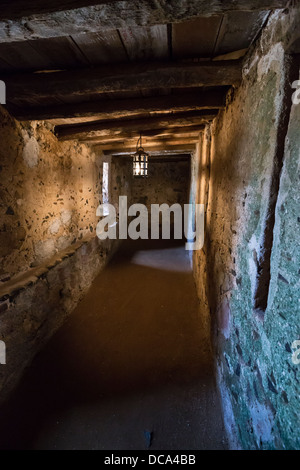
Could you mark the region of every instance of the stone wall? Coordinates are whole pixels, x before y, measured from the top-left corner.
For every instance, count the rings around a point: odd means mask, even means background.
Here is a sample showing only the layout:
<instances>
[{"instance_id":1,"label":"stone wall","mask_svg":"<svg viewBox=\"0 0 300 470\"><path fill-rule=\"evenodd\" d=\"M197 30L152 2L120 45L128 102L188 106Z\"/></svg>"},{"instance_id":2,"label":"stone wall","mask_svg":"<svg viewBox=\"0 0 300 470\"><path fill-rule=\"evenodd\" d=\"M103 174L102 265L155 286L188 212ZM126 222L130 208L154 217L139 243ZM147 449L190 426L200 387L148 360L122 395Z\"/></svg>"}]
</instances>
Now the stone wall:
<instances>
[{"instance_id":1,"label":"stone wall","mask_svg":"<svg viewBox=\"0 0 300 470\"><path fill-rule=\"evenodd\" d=\"M0 311L0 340L6 342L6 364L0 364L0 400L4 399L20 378L24 369L40 348L61 325L87 291L95 277L105 265L117 247L117 242L107 240L100 242L96 236L96 226L99 220L96 214L97 207L102 200L103 161L109 162L110 194L113 184L116 193L123 191L123 174L119 166L115 164L113 176L111 159L95 153L88 147L72 141L66 143L58 142L50 127L41 122L19 123L10 116L4 108L0 107ZM119 168L122 181L118 176Z\"/></svg>"},{"instance_id":2,"label":"stone wall","mask_svg":"<svg viewBox=\"0 0 300 470\"><path fill-rule=\"evenodd\" d=\"M143 204L148 208L149 222L149 228L150 226L151 204L167 204L171 206L174 204L180 204L183 208L183 205L188 203L189 197L190 169L190 161L175 161L161 163L155 162L155 156L152 161L149 157L148 178L132 178L132 195L131 204ZM171 237L173 232L171 230Z\"/></svg>"},{"instance_id":3,"label":"stone wall","mask_svg":"<svg viewBox=\"0 0 300 470\"><path fill-rule=\"evenodd\" d=\"M4 109L0 108L0 248L0 277L11 277L20 272L44 262L58 252L89 234L94 233L97 222L96 209L101 199L102 166L103 158L94 154L89 148L74 141L63 143L58 142L53 133L42 123L37 122L25 124L19 123L12 119Z\"/></svg>"},{"instance_id":4,"label":"stone wall","mask_svg":"<svg viewBox=\"0 0 300 470\"><path fill-rule=\"evenodd\" d=\"M201 133L200 138L192 158L192 168L190 196L190 203L204 204L205 210L205 230L206 232L205 241L207 241L207 225L208 199L210 184L210 158L211 140L210 127L207 126L204 133ZM193 267L199 301L199 309L204 327L206 328L207 336L211 337L211 320L210 315L209 298L207 290L207 286L209 281L207 277L207 246L205 245L202 250L195 251L190 254Z\"/></svg>"},{"instance_id":5,"label":"stone wall","mask_svg":"<svg viewBox=\"0 0 300 470\"><path fill-rule=\"evenodd\" d=\"M177 204L183 205L188 203L189 188L190 180L190 165L191 163L189 158L179 159L153 156L149 158L148 178L133 177L133 163L132 158L110 156L111 164L111 182L110 180L111 192L110 202L116 209L117 218L119 215L119 196L127 196L127 209L134 204L142 204L146 206L148 210L149 222L149 230L151 226L151 204L167 204L170 206ZM135 217L136 216L128 216L128 225ZM171 214L171 224L173 221L173 214ZM171 229L171 238L173 233Z\"/></svg>"},{"instance_id":6,"label":"stone wall","mask_svg":"<svg viewBox=\"0 0 300 470\"><path fill-rule=\"evenodd\" d=\"M107 240L100 242L95 236L89 236L58 253L45 263L5 283L0 286L0 340L5 341L6 351L6 365L0 365L0 401L3 401L16 385L25 369L39 350L63 323L86 293L90 287L95 277L105 266L117 247L117 244Z\"/></svg>"},{"instance_id":7,"label":"stone wall","mask_svg":"<svg viewBox=\"0 0 300 470\"><path fill-rule=\"evenodd\" d=\"M264 32L247 56L244 64L242 85L228 97L228 105L211 128L211 137L199 143L194 162L198 159L199 171L197 194L199 202L206 203L207 196L206 237L204 249L194 254L195 277L202 307L207 318L211 318L219 387L222 397L225 422L232 447L248 449L299 449L299 367L293 355L293 342L300 339L299 320L299 186L299 141L300 105L292 105L291 81L299 78L299 64L287 57L298 34L300 11L293 9L280 14L273 12ZM202 165L203 160L209 163L209 170Z\"/></svg>"}]
</instances>

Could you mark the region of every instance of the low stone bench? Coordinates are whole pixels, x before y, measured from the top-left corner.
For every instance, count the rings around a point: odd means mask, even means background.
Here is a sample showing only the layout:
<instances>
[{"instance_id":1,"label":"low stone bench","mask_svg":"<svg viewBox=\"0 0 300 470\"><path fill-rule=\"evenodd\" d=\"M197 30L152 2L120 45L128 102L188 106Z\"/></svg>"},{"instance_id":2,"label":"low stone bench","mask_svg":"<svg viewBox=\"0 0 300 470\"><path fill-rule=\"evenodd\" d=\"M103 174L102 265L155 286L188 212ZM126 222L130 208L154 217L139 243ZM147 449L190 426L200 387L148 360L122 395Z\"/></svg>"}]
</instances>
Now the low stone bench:
<instances>
[{"instance_id":1,"label":"low stone bench","mask_svg":"<svg viewBox=\"0 0 300 470\"><path fill-rule=\"evenodd\" d=\"M35 267L0 284L0 341L4 341L6 348L6 365L0 365L0 401L6 398L7 394L12 390L20 379L25 369L31 362L34 356L64 322L87 292L94 279L105 266L117 248L118 244L115 240L108 240L101 241L95 236L81 240L53 257L41 266Z\"/></svg>"}]
</instances>

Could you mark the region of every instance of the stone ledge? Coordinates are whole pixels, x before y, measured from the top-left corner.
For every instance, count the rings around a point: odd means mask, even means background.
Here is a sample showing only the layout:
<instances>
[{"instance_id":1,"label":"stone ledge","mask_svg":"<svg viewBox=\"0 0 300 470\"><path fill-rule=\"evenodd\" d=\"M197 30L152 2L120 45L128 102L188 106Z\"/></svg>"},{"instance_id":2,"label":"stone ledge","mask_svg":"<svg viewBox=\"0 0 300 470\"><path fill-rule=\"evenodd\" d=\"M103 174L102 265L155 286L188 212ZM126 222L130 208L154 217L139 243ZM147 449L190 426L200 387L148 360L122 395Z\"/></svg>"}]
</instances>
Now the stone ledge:
<instances>
[{"instance_id":1,"label":"stone ledge","mask_svg":"<svg viewBox=\"0 0 300 470\"><path fill-rule=\"evenodd\" d=\"M55 255L52 259L42 265L29 270L16 278L6 282L1 288L0 297L0 339L6 343L7 359L6 367L0 370L0 402L2 403L17 384L25 370L36 354L59 328L73 311L86 294L96 276L107 264L118 248L118 242L107 239L101 241L93 234Z\"/></svg>"},{"instance_id":2,"label":"stone ledge","mask_svg":"<svg viewBox=\"0 0 300 470\"><path fill-rule=\"evenodd\" d=\"M84 245L90 242L95 236L88 236L55 255L49 260L38 267L32 268L25 272L16 276L12 279L5 282L0 286L0 303L5 302L10 296L15 295L29 286L35 284L39 279L43 277L53 268L59 264L65 259L70 257Z\"/></svg>"}]
</instances>

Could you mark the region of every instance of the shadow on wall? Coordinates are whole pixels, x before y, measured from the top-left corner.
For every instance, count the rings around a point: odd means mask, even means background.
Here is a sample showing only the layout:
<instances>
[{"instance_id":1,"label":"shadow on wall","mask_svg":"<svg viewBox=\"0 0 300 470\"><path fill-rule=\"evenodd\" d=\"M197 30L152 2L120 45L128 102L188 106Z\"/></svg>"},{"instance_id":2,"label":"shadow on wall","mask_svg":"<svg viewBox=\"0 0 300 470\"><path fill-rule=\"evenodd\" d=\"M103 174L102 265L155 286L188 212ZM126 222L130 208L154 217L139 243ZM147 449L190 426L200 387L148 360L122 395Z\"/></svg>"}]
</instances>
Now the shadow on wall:
<instances>
[{"instance_id":1,"label":"shadow on wall","mask_svg":"<svg viewBox=\"0 0 300 470\"><path fill-rule=\"evenodd\" d=\"M293 68L293 59L287 58L281 31L293 31L299 21L299 10L291 10L284 15L272 14L266 28L250 56L246 57L243 82L226 109L221 112L212 129L212 152L208 210L204 252L206 261L198 266L197 283L205 281L208 304L211 310L218 375L224 400L225 419L233 444L246 449L299 449L298 394L297 367L292 361L292 344L299 336L299 323L297 319L299 250L297 250L297 233L299 241L299 221L296 216L296 207L299 203L299 183L297 179L299 154L299 107L292 103L293 90L291 84L297 75L299 80L299 63Z\"/></svg>"}]
</instances>

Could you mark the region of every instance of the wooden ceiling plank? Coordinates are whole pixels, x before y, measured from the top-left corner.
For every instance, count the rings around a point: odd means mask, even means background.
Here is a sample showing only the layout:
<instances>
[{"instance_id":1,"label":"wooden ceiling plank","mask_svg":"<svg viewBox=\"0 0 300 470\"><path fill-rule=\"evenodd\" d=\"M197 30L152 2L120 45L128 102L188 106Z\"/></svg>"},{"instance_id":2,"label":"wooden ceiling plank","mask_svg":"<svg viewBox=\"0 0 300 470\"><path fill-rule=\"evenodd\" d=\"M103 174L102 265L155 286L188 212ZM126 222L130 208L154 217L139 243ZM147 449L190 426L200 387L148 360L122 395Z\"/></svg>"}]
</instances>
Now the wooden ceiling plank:
<instances>
[{"instance_id":1,"label":"wooden ceiling plank","mask_svg":"<svg viewBox=\"0 0 300 470\"><path fill-rule=\"evenodd\" d=\"M39 54L47 59L49 63L49 66L45 65L44 69L49 69L53 68L53 64L55 64L55 69L59 69L76 68L80 66L88 66L88 61L74 42L71 37L62 37L60 38L52 38L50 42L48 39L40 40L33 40L28 42Z\"/></svg>"},{"instance_id":2,"label":"wooden ceiling plank","mask_svg":"<svg viewBox=\"0 0 300 470\"><path fill-rule=\"evenodd\" d=\"M23 42L21 43L16 43L0 44L0 58L11 66L11 71L16 71L20 70L31 71L42 69L52 68L54 64L46 57L38 51L33 47L32 48L31 42Z\"/></svg>"},{"instance_id":3,"label":"wooden ceiling plank","mask_svg":"<svg viewBox=\"0 0 300 470\"><path fill-rule=\"evenodd\" d=\"M183 146L168 146L167 148L157 149L151 149L151 158L159 157L163 158L171 156L174 157L184 155L191 159L191 155L195 148L195 144L187 148L179 148ZM132 153L127 150L117 149L119 150L111 152L107 151L103 151L104 155L110 155L114 157L123 158L132 158ZM93 145L93 149L97 152L97 145Z\"/></svg>"},{"instance_id":4,"label":"wooden ceiling plank","mask_svg":"<svg viewBox=\"0 0 300 470\"><path fill-rule=\"evenodd\" d=\"M110 62L110 63L125 62L127 57L118 33L115 29L104 33L101 32L89 34L77 34L72 36L72 38L88 60L90 64L95 65L102 64Z\"/></svg>"},{"instance_id":5,"label":"wooden ceiling plank","mask_svg":"<svg viewBox=\"0 0 300 470\"><path fill-rule=\"evenodd\" d=\"M0 59L0 74L3 73L11 73L15 71L14 67L10 64L4 59L1 56Z\"/></svg>"},{"instance_id":6,"label":"wooden ceiling plank","mask_svg":"<svg viewBox=\"0 0 300 470\"><path fill-rule=\"evenodd\" d=\"M155 25L157 26L147 27L125 28L119 30L123 43L128 55L128 57L131 61L142 60L155 60L168 59L169 52L168 49L168 38L167 25Z\"/></svg>"},{"instance_id":7,"label":"wooden ceiling plank","mask_svg":"<svg viewBox=\"0 0 300 470\"><path fill-rule=\"evenodd\" d=\"M194 139L183 139L175 140L153 141L148 143L148 145L145 145L144 148L147 153L151 149L163 149L170 146L174 147L183 146L183 148L190 148L194 146L199 142L199 137ZM136 149L136 141L121 141L108 144L97 144L97 147L103 151L109 151L107 150L115 151L122 147L124 151L125 149L133 153Z\"/></svg>"},{"instance_id":8,"label":"wooden ceiling plank","mask_svg":"<svg viewBox=\"0 0 300 470\"><path fill-rule=\"evenodd\" d=\"M155 146L151 146L151 145L147 147L147 152L155 152L159 154L163 153L167 155L170 151L171 153L176 152L188 152L190 153L194 151L196 144L194 143L185 143L187 144L176 145L166 144L162 144ZM106 155L130 155L136 151L136 147L134 146L130 148L122 148L124 147L117 148L103 149L97 144L92 146L95 151L100 150Z\"/></svg>"},{"instance_id":9,"label":"wooden ceiling plank","mask_svg":"<svg viewBox=\"0 0 300 470\"><path fill-rule=\"evenodd\" d=\"M259 12L231 12L226 14L215 50L215 55L222 55L230 53L234 51L248 48L263 26L269 14L268 10Z\"/></svg>"},{"instance_id":10,"label":"wooden ceiling plank","mask_svg":"<svg viewBox=\"0 0 300 470\"><path fill-rule=\"evenodd\" d=\"M209 58L212 56L215 42L220 26L222 19L222 15L214 16L210 18L200 18L182 23L174 24L173 27L173 57L177 59L188 58Z\"/></svg>"},{"instance_id":11,"label":"wooden ceiling plank","mask_svg":"<svg viewBox=\"0 0 300 470\"><path fill-rule=\"evenodd\" d=\"M222 15L222 16L219 27L216 37L214 47L212 53L212 57L215 57L219 48L220 43L225 33L227 25L227 15Z\"/></svg>"},{"instance_id":12,"label":"wooden ceiling plank","mask_svg":"<svg viewBox=\"0 0 300 470\"><path fill-rule=\"evenodd\" d=\"M198 134L188 137L182 136L184 137L178 137L174 138L169 136L165 136L164 138L153 138L143 139L143 147L146 149L150 145L152 146L166 143L167 141L168 144L173 143L174 145L178 144L189 143L194 143L199 141L199 135L203 130L199 125L199 130ZM106 149L109 148L120 147L121 145L125 148L130 147L136 147L138 139L119 139L107 140L107 141L99 139L88 140L82 139L78 139L79 142L92 144L93 145L98 144L106 147Z\"/></svg>"}]
</instances>

